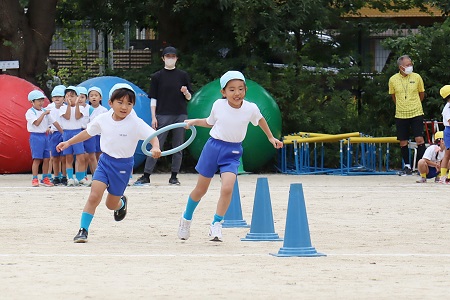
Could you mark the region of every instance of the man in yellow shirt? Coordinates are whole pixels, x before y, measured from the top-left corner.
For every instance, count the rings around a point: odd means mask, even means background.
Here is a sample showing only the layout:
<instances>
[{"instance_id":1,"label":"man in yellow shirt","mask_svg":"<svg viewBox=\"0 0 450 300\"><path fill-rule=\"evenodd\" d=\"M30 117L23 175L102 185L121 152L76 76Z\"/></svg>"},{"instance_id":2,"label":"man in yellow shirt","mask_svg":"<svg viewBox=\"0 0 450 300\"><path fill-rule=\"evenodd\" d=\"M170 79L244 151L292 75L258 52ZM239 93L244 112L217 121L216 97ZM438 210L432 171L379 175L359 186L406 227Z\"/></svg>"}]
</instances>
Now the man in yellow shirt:
<instances>
[{"instance_id":1,"label":"man in yellow shirt","mask_svg":"<svg viewBox=\"0 0 450 300\"><path fill-rule=\"evenodd\" d=\"M421 159L426 149L423 134L423 114L422 102L424 98L424 92L425 92L423 80L419 74L413 72L413 65L412 61L408 55L402 55L397 61L399 72L389 79L389 93L392 97L392 99L396 106L395 119L396 119L397 137L400 142L401 152L404 164L404 169L400 175L412 175L408 145L408 141L410 137L410 130L413 134L417 145L417 158Z\"/></svg>"}]
</instances>

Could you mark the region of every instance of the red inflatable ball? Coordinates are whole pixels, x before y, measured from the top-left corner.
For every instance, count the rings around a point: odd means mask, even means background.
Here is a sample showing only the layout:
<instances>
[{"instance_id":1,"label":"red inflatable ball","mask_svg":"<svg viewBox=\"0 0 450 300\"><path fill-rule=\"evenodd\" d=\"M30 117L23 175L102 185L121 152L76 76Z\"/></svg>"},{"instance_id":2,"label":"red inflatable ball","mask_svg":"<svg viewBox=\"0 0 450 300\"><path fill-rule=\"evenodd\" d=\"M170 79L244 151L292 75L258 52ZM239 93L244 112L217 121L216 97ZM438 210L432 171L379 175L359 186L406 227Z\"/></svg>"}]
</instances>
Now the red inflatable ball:
<instances>
[{"instance_id":1,"label":"red inflatable ball","mask_svg":"<svg viewBox=\"0 0 450 300\"><path fill-rule=\"evenodd\" d=\"M17 77L6 75L0 75L0 88L2 100L2 109L0 109L0 174L23 173L31 172L31 167L32 161L31 152L29 144L29 133L26 127L25 113L32 106L28 99L28 94L33 90L38 90L40 89L27 81ZM50 104L46 98L44 106Z\"/></svg>"}]
</instances>

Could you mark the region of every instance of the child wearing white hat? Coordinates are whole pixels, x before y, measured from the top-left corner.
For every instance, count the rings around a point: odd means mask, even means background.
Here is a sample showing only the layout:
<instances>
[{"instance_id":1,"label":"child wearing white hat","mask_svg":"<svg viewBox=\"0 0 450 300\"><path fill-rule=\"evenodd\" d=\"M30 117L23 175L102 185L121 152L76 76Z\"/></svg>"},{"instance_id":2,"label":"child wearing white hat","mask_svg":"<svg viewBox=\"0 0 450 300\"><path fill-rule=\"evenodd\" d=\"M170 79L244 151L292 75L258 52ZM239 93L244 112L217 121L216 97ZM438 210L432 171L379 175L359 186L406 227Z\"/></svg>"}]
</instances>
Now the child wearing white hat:
<instances>
[{"instance_id":1,"label":"child wearing white hat","mask_svg":"<svg viewBox=\"0 0 450 300\"><path fill-rule=\"evenodd\" d=\"M243 149L242 144L246 134L249 122L261 128L267 136L270 143L277 149L282 147L283 143L274 137L266 121L256 104L244 100L247 89L244 75L238 71L227 71L220 79L220 85L223 98L215 101L209 116L203 119L194 119L186 120L187 127L192 126L199 126L211 128L210 136L202 151L196 167L199 174L197 184L190 194L185 210L180 220L178 232L178 237L183 240L187 240L190 235L190 229L193 213L201 198L206 194L212 178L216 172L220 170L221 182L221 189L216 211L211 224L209 234L211 241L222 241L222 222L231 200L232 192L238 171Z\"/></svg>"},{"instance_id":2,"label":"child wearing white hat","mask_svg":"<svg viewBox=\"0 0 450 300\"><path fill-rule=\"evenodd\" d=\"M122 221L127 213L127 199L124 195L134 163L134 153L139 140L144 140L156 131L148 125L132 111L137 97L132 87L127 84L115 84L111 90L109 104L112 110L100 115L87 125L87 129L68 140L59 144L57 150L62 151L75 144L80 143L96 135L101 134L100 141L103 152L100 157L97 168L94 173L90 194L82 212L79 231L74 238L75 243L87 243L89 228L95 212L102 199L105 190L107 190L106 204L107 208L114 211L114 221ZM156 158L160 157L159 140L155 137L150 142L152 146L152 156Z\"/></svg>"},{"instance_id":3,"label":"child wearing white hat","mask_svg":"<svg viewBox=\"0 0 450 300\"><path fill-rule=\"evenodd\" d=\"M33 162L32 163L32 187L39 187L38 173L40 164L43 163L42 168L42 184L49 187L53 186L48 172L49 168L50 152L50 147L47 132L51 123L62 133L63 131L59 123L50 116L50 111L43 108L45 96L40 90L33 90L28 95L28 101L31 101L32 107L28 109L25 115L27 122L27 129L30 133L30 138L29 140Z\"/></svg>"},{"instance_id":4,"label":"child wearing white hat","mask_svg":"<svg viewBox=\"0 0 450 300\"><path fill-rule=\"evenodd\" d=\"M103 95L102 91L99 87L93 86L88 89L88 98L90 105L93 110L89 117L89 122L92 122L95 118L101 114L105 113L109 110L103 106L102 105L102 99ZM100 142L100 135L97 135L93 137L95 140L95 155L97 162L99 158L101 153Z\"/></svg>"},{"instance_id":5,"label":"child wearing white hat","mask_svg":"<svg viewBox=\"0 0 450 300\"><path fill-rule=\"evenodd\" d=\"M60 110L62 128L64 128L63 141L66 141L82 131L83 117L84 110L80 109L80 105L78 101L79 91L75 86L68 86L65 91L65 100L67 104L66 109ZM75 144L62 152L66 159L67 186L77 186L80 180L84 179L84 166L85 162L84 153L85 153L83 143ZM75 174L76 178L74 178L74 171L73 167L74 161L74 156L76 157Z\"/></svg>"}]
</instances>

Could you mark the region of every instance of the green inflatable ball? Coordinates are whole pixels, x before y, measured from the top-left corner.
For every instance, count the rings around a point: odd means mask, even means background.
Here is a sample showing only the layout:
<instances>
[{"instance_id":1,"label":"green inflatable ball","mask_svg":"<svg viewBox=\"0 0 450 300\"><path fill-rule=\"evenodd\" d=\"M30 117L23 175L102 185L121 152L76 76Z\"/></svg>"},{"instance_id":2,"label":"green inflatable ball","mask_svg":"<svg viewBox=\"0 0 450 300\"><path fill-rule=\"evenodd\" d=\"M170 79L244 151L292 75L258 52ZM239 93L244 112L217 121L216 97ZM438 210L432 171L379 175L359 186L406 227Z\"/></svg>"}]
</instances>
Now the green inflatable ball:
<instances>
[{"instance_id":1,"label":"green inflatable ball","mask_svg":"<svg viewBox=\"0 0 450 300\"><path fill-rule=\"evenodd\" d=\"M268 140L265 134L259 126L254 126L249 122L247 133L243 143L243 149L242 166L244 170L254 172L271 160L277 151ZM255 82L250 80L246 80L248 90L245 99L256 104L269 125L274 137L281 138L281 114L278 106L273 98L265 89ZM219 80L215 80L201 88L192 98L188 105L188 119L201 118L205 118L209 116L213 103L218 99L222 98ZM195 139L188 148L193 157L198 160L202 150L207 140L210 137L209 132L211 129L197 126L197 135Z\"/></svg>"}]
</instances>

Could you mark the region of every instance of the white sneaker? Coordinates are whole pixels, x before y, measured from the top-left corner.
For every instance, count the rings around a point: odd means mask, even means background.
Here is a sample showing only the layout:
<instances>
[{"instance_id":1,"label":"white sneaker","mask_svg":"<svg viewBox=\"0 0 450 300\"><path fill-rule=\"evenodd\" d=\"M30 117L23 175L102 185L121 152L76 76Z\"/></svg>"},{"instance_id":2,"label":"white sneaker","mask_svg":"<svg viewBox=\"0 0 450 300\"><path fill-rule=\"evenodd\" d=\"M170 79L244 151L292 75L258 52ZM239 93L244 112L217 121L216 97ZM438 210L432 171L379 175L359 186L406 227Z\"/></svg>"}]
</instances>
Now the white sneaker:
<instances>
[{"instance_id":1,"label":"white sneaker","mask_svg":"<svg viewBox=\"0 0 450 300\"><path fill-rule=\"evenodd\" d=\"M211 237L211 241L221 241L222 237L222 223L220 222L216 222L212 225L210 225L210 227L209 236Z\"/></svg>"},{"instance_id":2,"label":"white sneaker","mask_svg":"<svg viewBox=\"0 0 450 300\"><path fill-rule=\"evenodd\" d=\"M92 183L87 177L84 178L79 181L80 186L81 185L90 187Z\"/></svg>"},{"instance_id":3,"label":"white sneaker","mask_svg":"<svg viewBox=\"0 0 450 300\"><path fill-rule=\"evenodd\" d=\"M192 221L193 220L187 220L182 216L180 220L178 231L178 237L182 240L187 240L190 236L190 228Z\"/></svg>"},{"instance_id":4,"label":"white sneaker","mask_svg":"<svg viewBox=\"0 0 450 300\"><path fill-rule=\"evenodd\" d=\"M426 183L427 181L427 179L422 177L420 179L415 182L418 183Z\"/></svg>"},{"instance_id":5,"label":"white sneaker","mask_svg":"<svg viewBox=\"0 0 450 300\"><path fill-rule=\"evenodd\" d=\"M67 186L78 186L78 181L75 179L71 178L67 180Z\"/></svg>"}]
</instances>

